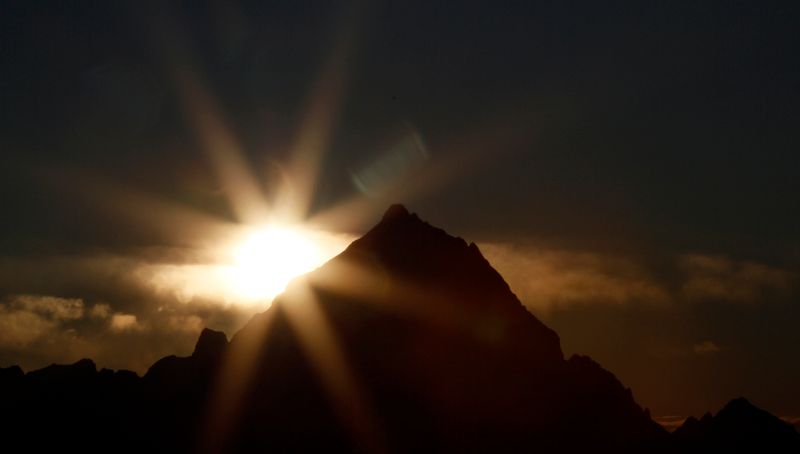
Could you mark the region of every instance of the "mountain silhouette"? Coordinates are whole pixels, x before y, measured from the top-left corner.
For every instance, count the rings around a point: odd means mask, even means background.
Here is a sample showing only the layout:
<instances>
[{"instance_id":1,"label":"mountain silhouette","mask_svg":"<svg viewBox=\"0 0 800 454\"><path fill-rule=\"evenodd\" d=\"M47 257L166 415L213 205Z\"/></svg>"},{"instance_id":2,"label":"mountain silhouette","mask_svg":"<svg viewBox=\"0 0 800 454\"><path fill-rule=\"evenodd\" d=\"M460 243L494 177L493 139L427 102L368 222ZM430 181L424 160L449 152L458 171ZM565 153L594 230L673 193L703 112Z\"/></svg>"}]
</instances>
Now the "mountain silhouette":
<instances>
[{"instance_id":1,"label":"mountain silhouette","mask_svg":"<svg viewBox=\"0 0 800 454\"><path fill-rule=\"evenodd\" d=\"M292 451L399 452L409 451L468 452L666 452L719 445L720 439L733 440L737 424L750 427L751 440L776 447L791 439L767 412L732 403L711 420L690 420L672 436L656 424L615 376L588 357L579 355L564 359L557 334L527 310L475 246L430 225L395 204L372 229L319 269L294 280L266 311L257 315L229 341L223 333L205 329L190 357L169 356L156 362L141 379L131 372L100 370L89 360L23 374L20 368L0 369L0 424L3 442L35 450L221 452Z\"/></svg>"},{"instance_id":2,"label":"mountain silhouette","mask_svg":"<svg viewBox=\"0 0 800 454\"><path fill-rule=\"evenodd\" d=\"M800 436L794 426L761 409L756 407L743 397L732 400L715 415L707 413L700 419L689 417L673 434L679 447L684 451L707 452L711 450L734 452L800 452Z\"/></svg>"}]
</instances>

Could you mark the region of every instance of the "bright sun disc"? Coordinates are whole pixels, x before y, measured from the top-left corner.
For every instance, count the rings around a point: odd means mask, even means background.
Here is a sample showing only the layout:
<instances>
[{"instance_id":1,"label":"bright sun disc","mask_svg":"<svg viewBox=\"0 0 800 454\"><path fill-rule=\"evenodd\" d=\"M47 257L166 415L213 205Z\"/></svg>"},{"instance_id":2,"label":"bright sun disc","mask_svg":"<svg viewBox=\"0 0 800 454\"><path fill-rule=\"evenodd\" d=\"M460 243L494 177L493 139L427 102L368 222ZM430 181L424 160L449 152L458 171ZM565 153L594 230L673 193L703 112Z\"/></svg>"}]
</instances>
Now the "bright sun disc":
<instances>
[{"instance_id":1,"label":"bright sun disc","mask_svg":"<svg viewBox=\"0 0 800 454\"><path fill-rule=\"evenodd\" d=\"M275 226L270 226L251 233L234 251L234 264L231 278L236 289L244 297L250 299L266 299L271 298L282 292L292 279L317 267L322 260L320 252L313 240L300 229Z\"/></svg>"}]
</instances>

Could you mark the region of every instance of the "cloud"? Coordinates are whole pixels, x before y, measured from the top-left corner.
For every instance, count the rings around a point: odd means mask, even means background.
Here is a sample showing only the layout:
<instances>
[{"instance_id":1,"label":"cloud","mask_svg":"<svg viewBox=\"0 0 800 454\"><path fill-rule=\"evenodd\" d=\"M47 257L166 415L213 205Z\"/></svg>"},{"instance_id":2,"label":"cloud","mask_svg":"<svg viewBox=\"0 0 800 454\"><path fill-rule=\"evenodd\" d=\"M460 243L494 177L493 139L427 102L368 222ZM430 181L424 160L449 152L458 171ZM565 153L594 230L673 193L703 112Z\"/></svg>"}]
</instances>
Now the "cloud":
<instances>
[{"instance_id":1,"label":"cloud","mask_svg":"<svg viewBox=\"0 0 800 454\"><path fill-rule=\"evenodd\" d=\"M132 369L142 374L159 358L172 354L190 354L203 326L233 334L255 313L265 309L266 304L242 305L216 298L217 293L201 291L191 292L194 282L208 282L198 265L204 258L190 252L150 248L145 251L132 251L129 256L61 256L30 258L22 257L0 257L0 302L0 367L18 364L26 370L36 369L54 363L68 363L87 357L94 359L99 367ZM154 286L156 271L172 270L172 274ZM186 274L176 273L183 268L198 272Z\"/></svg>"},{"instance_id":2,"label":"cloud","mask_svg":"<svg viewBox=\"0 0 800 454\"><path fill-rule=\"evenodd\" d=\"M732 259L720 256L700 254L686 254L667 257L665 266L670 273L655 272L642 257L562 249L526 243L481 243L480 248L484 255L505 279L524 304L533 309L546 311L558 306L578 304L643 304L660 305L686 302L720 302L757 303L772 295L787 296L798 284L798 272L752 261Z\"/></svg>"},{"instance_id":3,"label":"cloud","mask_svg":"<svg viewBox=\"0 0 800 454\"><path fill-rule=\"evenodd\" d=\"M84 307L82 300L38 295L13 295L4 303L0 304L0 346L8 348L24 348L36 340L48 335L64 321L73 321L83 317Z\"/></svg>"},{"instance_id":4,"label":"cloud","mask_svg":"<svg viewBox=\"0 0 800 454\"><path fill-rule=\"evenodd\" d=\"M128 331L136 331L141 330L144 328L138 321L136 315L117 313L112 316L109 325L111 330L119 332Z\"/></svg>"},{"instance_id":5,"label":"cloud","mask_svg":"<svg viewBox=\"0 0 800 454\"><path fill-rule=\"evenodd\" d=\"M173 298L183 303L190 303L197 298L218 300L221 304L235 301L235 294L230 284L225 278L225 271L227 267L210 264L142 264L136 268L136 274L141 278L141 282L151 288L157 293Z\"/></svg>"},{"instance_id":6,"label":"cloud","mask_svg":"<svg viewBox=\"0 0 800 454\"><path fill-rule=\"evenodd\" d=\"M171 315L167 317L166 322L167 326L171 329L178 332L185 332L196 333L201 331L204 325L203 319L196 315Z\"/></svg>"},{"instance_id":7,"label":"cloud","mask_svg":"<svg viewBox=\"0 0 800 454\"><path fill-rule=\"evenodd\" d=\"M670 296L665 287L650 275L644 267L630 259L597 253L579 252L526 245L516 245L504 243L482 243L480 248L484 255L505 279L524 304L535 309L546 310L558 305L588 303L620 304L634 302L658 304L669 300Z\"/></svg>"},{"instance_id":8,"label":"cloud","mask_svg":"<svg viewBox=\"0 0 800 454\"><path fill-rule=\"evenodd\" d=\"M144 284L135 272L145 261L136 257L98 256L89 257L79 256L31 257L0 257L0 286L7 294L0 297L21 294L44 295L57 295L64 298L79 298L85 302L92 302L108 304L118 311L142 310L149 302L152 291Z\"/></svg>"},{"instance_id":9,"label":"cloud","mask_svg":"<svg viewBox=\"0 0 800 454\"><path fill-rule=\"evenodd\" d=\"M37 339L41 338L55 327L56 323L32 312L21 310L10 310L5 305L0 305L0 347L11 348L23 348L27 346Z\"/></svg>"},{"instance_id":10,"label":"cloud","mask_svg":"<svg viewBox=\"0 0 800 454\"><path fill-rule=\"evenodd\" d=\"M692 349L696 355L712 355L720 351L720 349L713 341L707 340L693 345Z\"/></svg>"},{"instance_id":11,"label":"cloud","mask_svg":"<svg viewBox=\"0 0 800 454\"><path fill-rule=\"evenodd\" d=\"M694 254L684 256L679 258L679 266L687 277L682 288L683 295L689 300L693 301L712 300L745 303L751 302L756 303L763 299L767 294L776 292L785 293L791 288L796 275L790 271L750 261L739 261L720 256L714 256Z\"/></svg>"},{"instance_id":12,"label":"cloud","mask_svg":"<svg viewBox=\"0 0 800 454\"><path fill-rule=\"evenodd\" d=\"M103 319L108 318L111 312L111 307L107 304L100 303L94 305L89 313L90 317L97 319Z\"/></svg>"},{"instance_id":13,"label":"cloud","mask_svg":"<svg viewBox=\"0 0 800 454\"><path fill-rule=\"evenodd\" d=\"M73 320L83 318L84 306L82 299L68 298L62 298L51 296L27 295L19 295L12 298L11 305L22 309L28 311L43 315L56 320Z\"/></svg>"}]
</instances>

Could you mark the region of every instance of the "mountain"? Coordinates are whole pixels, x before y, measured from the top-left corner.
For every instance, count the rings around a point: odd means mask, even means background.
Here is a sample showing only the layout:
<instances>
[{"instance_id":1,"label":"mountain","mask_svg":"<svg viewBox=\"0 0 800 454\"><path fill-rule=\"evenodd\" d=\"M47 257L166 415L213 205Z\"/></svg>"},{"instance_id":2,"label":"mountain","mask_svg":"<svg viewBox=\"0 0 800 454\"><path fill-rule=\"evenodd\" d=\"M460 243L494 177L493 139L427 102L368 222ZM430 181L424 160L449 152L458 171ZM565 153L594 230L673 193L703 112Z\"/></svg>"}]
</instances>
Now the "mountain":
<instances>
[{"instance_id":1,"label":"mountain","mask_svg":"<svg viewBox=\"0 0 800 454\"><path fill-rule=\"evenodd\" d=\"M563 357L558 336L526 309L477 247L430 225L401 206L392 206L375 227L322 267L293 281L265 312L257 315L229 341L223 333L204 329L191 357L170 356L157 361L141 379L128 372L97 371L93 362L85 360L69 366L54 366L23 375L20 369L0 369L0 428L5 444L23 443L28 450L57 449L198 452L306 451L387 452L419 451L478 452L668 452L704 438L669 434L655 423L614 375L586 356Z\"/></svg>"},{"instance_id":2,"label":"mountain","mask_svg":"<svg viewBox=\"0 0 800 454\"><path fill-rule=\"evenodd\" d=\"M323 267L293 282L266 312L256 317L231 340L231 355L261 366L252 371L254 382L262 385L245 400L243 422L231 424L238 429L232 439L258 444L265 425L330 428L333 420L342 426L333 434L342 447L355 445L370 450L412 450L420 446L442 451L498 451L532 447L549 449L590 446L632 447L653 443L667 436L612 375L584 356L564 361L557 334L528 312L500 276L483 257L477 247L431 226L398 205L389 209L380 223ZM298 436L284 432L270 435L268 446L296 446ZM287 412L263 411L262 402L292 410Z\"/></svg>"},{"instance_id":3,"label":"mountain","mask_svg":"<svg viewBox=\"0 0 800 454\"><path fill-rule=\"evenodd\" d=\"M704 451L715 450L733 452L780 452L791 453L800 452L800 436L794 426L755 406L744 398L738 398L731 401L714 416L707 412L700 420L693 417L688 418L673 434L679 447L684 451Z\"/></svg>"}]
</instances>

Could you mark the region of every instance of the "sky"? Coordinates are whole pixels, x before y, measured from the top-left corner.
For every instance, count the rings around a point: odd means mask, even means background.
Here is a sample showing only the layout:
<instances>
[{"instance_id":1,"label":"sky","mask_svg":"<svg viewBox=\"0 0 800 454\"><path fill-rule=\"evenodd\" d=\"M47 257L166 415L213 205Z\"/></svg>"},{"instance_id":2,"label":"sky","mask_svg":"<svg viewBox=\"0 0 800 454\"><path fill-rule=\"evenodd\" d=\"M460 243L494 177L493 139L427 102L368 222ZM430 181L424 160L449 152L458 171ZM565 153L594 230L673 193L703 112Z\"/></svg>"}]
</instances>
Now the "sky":
<instances>
[{"instance_id":1,"label":"sky","mask_svg":"<svg viewBox=\"0 0 800 454\"><path fill-rule=\"evenodd\" d=\"M565 353L588 353L633 389L635 399L659 416L700 415L741 394L781 417L800 416L800 161L798 157L800 108L800 3L786 1L630 2L559 1L485 2L72 2L2 2L0 29L0 367L19 363L26 369L92 356L100 366L143 371L161 355L189 353L203 325L232 333L269 304L238 293L222 279L248 226L261 218L255 207L260 195L317 229L328 258L375 223L390 203L401 202L429 222L477 244L529 309L559 333Z\"/></svg>"}]
</instances>

